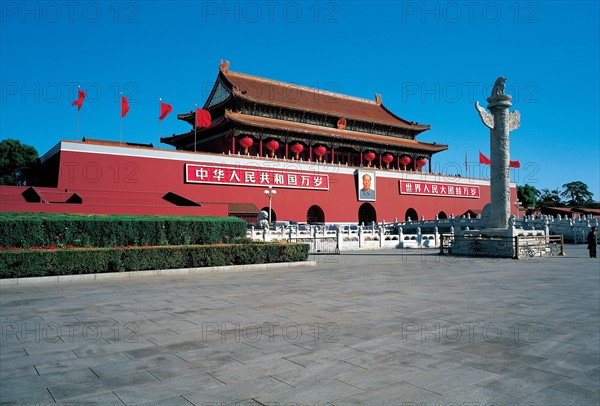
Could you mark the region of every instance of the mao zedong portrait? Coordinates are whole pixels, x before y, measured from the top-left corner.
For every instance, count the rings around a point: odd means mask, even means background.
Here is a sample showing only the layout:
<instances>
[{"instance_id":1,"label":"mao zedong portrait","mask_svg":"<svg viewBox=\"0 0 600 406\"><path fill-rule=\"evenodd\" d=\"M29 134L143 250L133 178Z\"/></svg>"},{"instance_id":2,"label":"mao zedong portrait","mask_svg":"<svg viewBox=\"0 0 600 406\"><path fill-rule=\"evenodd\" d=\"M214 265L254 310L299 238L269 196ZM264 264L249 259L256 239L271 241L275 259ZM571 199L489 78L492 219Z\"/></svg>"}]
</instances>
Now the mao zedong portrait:
<instances>
[{"instance_id":1,"label":"mao zedong portrait","mask_svg":"<svg viewBox=\"0 0 600 406\"><path fill-rule=\"evenodd\" d=\"M362 183L363 187L361 188L359 192L359 196L361 200L364 199L375 200L375 191L372 187L372 180L371 175L365 173L362 177Z\"/></svg>"}]
</instances>

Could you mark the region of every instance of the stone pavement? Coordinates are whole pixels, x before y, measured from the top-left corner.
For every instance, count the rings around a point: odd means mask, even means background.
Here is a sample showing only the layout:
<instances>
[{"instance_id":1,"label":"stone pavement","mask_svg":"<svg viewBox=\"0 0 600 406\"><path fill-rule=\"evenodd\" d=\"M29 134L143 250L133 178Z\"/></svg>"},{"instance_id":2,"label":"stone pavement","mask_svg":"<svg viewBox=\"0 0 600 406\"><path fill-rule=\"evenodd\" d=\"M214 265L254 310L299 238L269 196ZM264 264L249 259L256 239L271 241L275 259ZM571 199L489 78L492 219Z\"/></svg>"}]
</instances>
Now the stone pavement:
<instances>
[{"instance_id":1,"label":"stone pavement","mask_svg":"<svg viewBox=\"0 0 600 406\"><path fill-rule=\"evenodd\" d=\"M598 405L600 401L600 261L587 258L585 246L567 246L568 257L529 258L525 260L439 257L432 251L394 250L352 252L337 256L318 256L317 267L185 276L169 276L7 287L0 288L0 400L1 404L138 405L144 404L179 405L361 405L451 406L512 405Z\"/></svg>"}]
</instances>

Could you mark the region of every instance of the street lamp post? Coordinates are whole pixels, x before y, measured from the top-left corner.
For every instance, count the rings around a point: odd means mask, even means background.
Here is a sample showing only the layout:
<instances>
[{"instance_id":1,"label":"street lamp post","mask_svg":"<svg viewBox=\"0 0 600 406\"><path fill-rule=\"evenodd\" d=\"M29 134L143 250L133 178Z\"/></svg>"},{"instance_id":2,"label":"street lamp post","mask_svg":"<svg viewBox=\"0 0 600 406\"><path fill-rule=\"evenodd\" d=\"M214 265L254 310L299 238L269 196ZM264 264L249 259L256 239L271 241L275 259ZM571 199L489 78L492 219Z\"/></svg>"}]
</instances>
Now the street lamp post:
<instances>
[{"instance_id":1,"label":"street lamp post","mask_svg":"<svg viewBox=\"0 0 600 406\"><path fill-rule=\"evenodd\" d=\"M272 199L277 193L277 192L270 184L268 188L268 189L264 191L265 195L268 197L269 201L269 209L268 218L269 222L272 222L272 216L271 218L272 210Z\"/></svg>"}]
</instances>

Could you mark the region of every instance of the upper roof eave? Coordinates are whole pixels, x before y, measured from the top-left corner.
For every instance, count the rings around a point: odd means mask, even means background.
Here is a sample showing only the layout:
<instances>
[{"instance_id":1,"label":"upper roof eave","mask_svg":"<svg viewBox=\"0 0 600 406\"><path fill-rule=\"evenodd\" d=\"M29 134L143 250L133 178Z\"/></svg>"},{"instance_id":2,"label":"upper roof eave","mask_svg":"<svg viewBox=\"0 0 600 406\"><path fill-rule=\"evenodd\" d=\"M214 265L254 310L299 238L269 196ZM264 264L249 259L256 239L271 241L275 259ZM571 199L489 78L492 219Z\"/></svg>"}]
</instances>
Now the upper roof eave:
<instances>
[{"instance_id":1,"label":"upper roof eave","mask_svg":"<svg viewBox=\"0 0 600 406\"><path fill-rule=\"evenodd\" d=\"M348 114L336 114L339 113L325 110L321 110L316 113L321 113L333 116L342 116L346 119L361 122L369 122L385 126L399 128L405 130L411 130L417 133L423 132L431 129L430 125L401 124L396 124L384 122L378 120L355 116ZM310 112L314 113L315 110L305 107L292 106L288 104L271 102L250 97L244 94L236 88L234 88L233 95L238 98L247 101L276 107L281 106L300 111ZM400 120L406 121L392 114L396 118ZM383 105L380 106L389 112Z\"/></svg>"},{"instance_id":2,"label":"upper roof eave","mask_svg":"<svg viewBox=\"0 0 600 406\"><path fill-rule=\"evenodd\" d=\"M417 132L422 132L430 129L429 125L415 124L396 115L383 105L380 100L374 101L322 90L230 71L229 64L226 60L219 65L219 77L223 78L231 86L232 92L236 97L252 102L275 106L281 106L302 111L313 112L322 112L331 115L359 121L368 122L411 130ZM287 103L278 93L283 93L286 89L292 89L298 97L287 97ZM327 103L305 103L310 100L312 95L312 99L327 100ZM260 91L261 86L271 86L272 92ZM338 109L324 108L324 104L338 107ZM257 93L254 97L247 93L250 91ZM298 99L298 103L293 103L294 99ZM273 100L267 100L264 96L269 97ZM304 104L299 101L304 97ZM355 114L360 111L365 114Z\"/></svg>"},{"instance_id":3,"label":"upper roof eave","mask_svg":"<svg viewBox=\"0 0 600 406\"><path fill-rule=\"evenodd\" d=\"M380 135L360 133L361 132L322 127L309 124L286 121L263 117L247 115L226 111L224 116L227 121L231 121L242 124L258 126L277 130L294 131L302 133L319 135L333 137L337 137L342 140L369 142L398 147L425 150L432 153L440 152L448 149L448 145L426 143L418 141Z\"/></svg>"}]
</instances>

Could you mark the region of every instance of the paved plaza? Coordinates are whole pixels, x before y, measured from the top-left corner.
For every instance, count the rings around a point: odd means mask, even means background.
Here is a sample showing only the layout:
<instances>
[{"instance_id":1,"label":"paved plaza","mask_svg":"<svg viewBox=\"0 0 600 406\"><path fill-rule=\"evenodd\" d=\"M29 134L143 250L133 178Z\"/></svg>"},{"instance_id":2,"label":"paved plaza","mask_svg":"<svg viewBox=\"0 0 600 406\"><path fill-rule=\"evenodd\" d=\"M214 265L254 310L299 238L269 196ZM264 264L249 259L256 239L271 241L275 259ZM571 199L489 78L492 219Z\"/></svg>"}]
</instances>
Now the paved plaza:
<instances>
[{"instance_id":1,"label":"paved plaza","mask_svg":"<svg viewBox=\"0 0 600 406\"><path fill-rule=\"evenodd\" d=\"M337 256L313 256L317 266L250 271L1 287L0 293L1 312L0 395L1 404L138 405L404 405L409 406L558 405L600 405L600 262L589 258L584 246L567 246L568 257L529 258L525 260L441 257L434 251L398 250L347 252Z\"/></svg>"}]
</instances>

